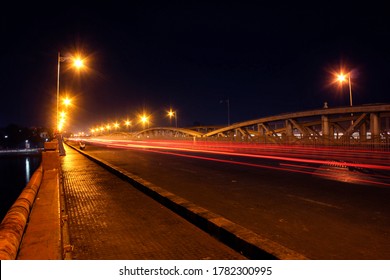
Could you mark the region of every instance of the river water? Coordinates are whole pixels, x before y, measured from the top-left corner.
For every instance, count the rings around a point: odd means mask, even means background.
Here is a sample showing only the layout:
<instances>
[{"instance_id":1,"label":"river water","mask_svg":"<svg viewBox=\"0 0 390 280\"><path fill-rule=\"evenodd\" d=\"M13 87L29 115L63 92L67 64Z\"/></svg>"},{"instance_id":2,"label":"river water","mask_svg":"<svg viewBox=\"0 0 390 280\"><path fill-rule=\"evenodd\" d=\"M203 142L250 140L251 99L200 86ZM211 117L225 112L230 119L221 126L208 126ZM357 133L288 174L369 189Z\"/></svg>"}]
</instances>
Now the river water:
<instances>
[{"instance_id":1,"label":"river water","mask_svg":"<svg viewBox=\"0 0 390 280\"><path fill-rule=\"evenodd\" d=\"M12 154L10 155L0 155L0 221L2 221L5 215L9 209L18 197L29 181L31 177L39 166L41 162L41 154L32 155L28 155Z\"/></svg>"}]
</instances>

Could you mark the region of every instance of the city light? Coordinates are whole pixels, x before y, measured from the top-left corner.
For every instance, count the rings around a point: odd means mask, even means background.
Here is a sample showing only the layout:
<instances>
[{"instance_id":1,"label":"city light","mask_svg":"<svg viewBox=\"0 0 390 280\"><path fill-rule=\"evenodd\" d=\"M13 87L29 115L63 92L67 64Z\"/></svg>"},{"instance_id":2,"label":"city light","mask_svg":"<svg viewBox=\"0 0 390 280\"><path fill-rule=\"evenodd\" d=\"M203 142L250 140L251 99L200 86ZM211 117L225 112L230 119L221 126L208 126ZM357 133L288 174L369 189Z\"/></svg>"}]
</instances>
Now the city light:
<instances>
[{"instance_id":1,"label":"city light","mask_svg":"<svg viewBox=\"0 0 390 280\"><path fill-rule=\"evenodd\" d=\"M149 127L149 117L144 114L144 116L143 114L140 118L140 120L143 126L143 129L145 129L145 124L148 123L148 129Z\"/></svg>"},{"instance_id":2,"label":"city light","mask_svg":"<svg viewBox=\"0 0 390 280\"><path fill-rule=\"evenodd\" d=\"M73 63L76 68L79 69L83 67L84 67L84 63L82 59L80 58L75 58Z\"/></svg>"},{"instance_id":3,"label":"city light","mask_svg":"<svg viewBox=\"0 0 390 280\"><path fill-rule=\"evenodd\" d=\"M345 75L341 73L342 74L338 74L337 76L337 80L342 83L343 82L346 80L346 75Z\"/></svg>"},{"instance_id":4,"label":"city light","mask_svg":"<svg viewBox=\"0 0 390 280\"><path fill-rule=\"evenodd\" d=\"M336 78L336 81L340 83L341 86L344 82L348 82L349 89L349 93L350 105L352 108L353 104L352 91L351 76L351 72L349 72L345 74L341 71L340 73L335 74Z\"/></svg>"},{"instance_id":5,"label":"city light","mask_svg":"<svg viewBox=\"0 0 390 280\"><path fill-rule=\"evenodd\" d=\"M60 68L61 62L72 61L73 61L73 65L75 69L80 69L84 67L84 62L82 61L84 60L79 57L73 58L75 57L69 56L61 56L61 52L58 52L57 69L57 80L56 107L56 124L58 132L62 131L62 130L64 126L64 122L60 120L59 112L60 108ZM70 105L71 101L68 97L64 98L63 103L66 107Z\"/></svg>"},{"instance_id":6,"label":"city light","mask_svg":"<svg viewBox=\"0 0 390 280\"><path fill-rule=\"evenodd\" d=\"M63 99L63 104L67 107L71 105L71 99L67 97Z\"/></svg>"},{"instance_id":7,"label":"city light","mask_svg":"<svg viewBox=\"0 0 390 280\"><path fill-rule=\"evenodd\" d=\"M177 113L176 111L172 111L172 109L171 109L167 112L169 119L170 117L170 122L172 119L172 117L175 117L175 125L177 128Z\"/></svg>"}]
</instances>

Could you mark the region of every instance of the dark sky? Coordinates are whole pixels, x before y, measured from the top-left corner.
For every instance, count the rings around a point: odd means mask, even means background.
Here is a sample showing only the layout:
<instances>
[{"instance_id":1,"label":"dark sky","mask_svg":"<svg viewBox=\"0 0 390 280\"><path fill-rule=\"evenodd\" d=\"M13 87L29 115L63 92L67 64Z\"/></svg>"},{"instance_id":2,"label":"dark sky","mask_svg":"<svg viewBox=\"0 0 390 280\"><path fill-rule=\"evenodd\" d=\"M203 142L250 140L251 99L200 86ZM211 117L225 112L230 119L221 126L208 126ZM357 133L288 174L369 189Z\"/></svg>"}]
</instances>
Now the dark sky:
<instances>
[{"instance_id":1,"label":"dark sky","mask_svg":"<svg viewBox=\"0 0 390 280\"><path fill-rule=\"evenodd\" d=\"M261 4L263 1L206 1L126 1L130 4L116 4L112 1L96 2L92 5L68 2L43 6L35 3L31 6L2 7L1 14L0 91L1 95L0 128L12 123L27 126L52 126L55 113L57 62L58 50L64 55L80 52L86 56L87 70L79 73L69 69L66 62L61 63L60 86L74 97L74 106L71 111L70 130L85 130L100 124L128 118L133 119L144 110L151 115L154 125L169 125L165 111L171 107L178 112L179 126L193 125L195 121L204 124L227 124L227 103L220 100L229 100L231 123L282 113L319 108L326 100L331 107L349 105L348 85L341 88L336 84L330 85L331 71L337 71L342 67L352 71L352 88L354 105L370 103L390 103L388 90L390 57L390 18L384 5L369 3L349 5L345 4L331 5L324 1L310 5Z\"/></svg>"}]
</instances>

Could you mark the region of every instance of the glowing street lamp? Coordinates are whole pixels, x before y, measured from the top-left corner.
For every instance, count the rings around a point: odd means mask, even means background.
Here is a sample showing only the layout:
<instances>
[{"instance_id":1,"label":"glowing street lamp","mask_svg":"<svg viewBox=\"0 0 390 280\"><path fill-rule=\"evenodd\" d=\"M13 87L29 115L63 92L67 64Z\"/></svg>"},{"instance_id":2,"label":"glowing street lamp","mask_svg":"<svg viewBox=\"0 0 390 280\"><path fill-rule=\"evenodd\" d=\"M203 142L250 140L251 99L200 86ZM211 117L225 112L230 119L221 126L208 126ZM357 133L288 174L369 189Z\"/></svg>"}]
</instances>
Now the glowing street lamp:
<instances>
[{"instance_id":1,"label":"glowing street lamp","mask_svg":"<svg viewBox=\"0 0 390 280\"><path fill-rule=\"evenodd\" d=\"M337 75L337 80L342 84L344 82L346 82L348 76L349 91L350 103L350 107L354 106L353 105L352 94L351 77L351 73L349 72L350 73L346 74L341 73ZM354 121L352 118L351 123L352 126L354 122ZM351 113L351 117L353 117L353 113Z\"/></svg>"},{"instance_id":2,"label":"glowing street lamp","mask_svg":"<svg viewBox=\"0 0 390 280\"><path fill-rule=\"evenodd\" d=\"M148 123L149 125L149 120L148 116L144 115L143 114L140 118L141 121L143 125L144 130L145 128L145 123Z\"/></svg>"},{"instance_id":3,"label":"glowing street lamp","mask_svg":"<svg viewBox=\"0 0 390 280\"><path fill-rule=\"evenodd\" d=\"M337 75L337 79L342 85L342 83L347 81L348 78L349 89L350 99L350 104L351 108L353 106L352 95L351 77L351 75L350 73L346 74L341 73Z\"/></svg>"},{"instance_id":4,"label":"glowing street lamp","mask_svg":"<svg viewBox=\"0 0 390 280\"><path fill-rule=\"evenodd\" d=\"M175 121L176 127L177 129L177 113L176 111L172 111L172 110L171 108L169 112L168 110L168 115L171 121L172 117L175 117Z\"/></svg>"},{"instance_id":5,"label":"glowing street lamp","mask_svg":"<svg viewBox=\"0 0 390 280\"><path fill-rule=\"evenodd\" d=\"M132 122L130 120L126 120L125 122L124 120L124 123L128 131L129 127L133 126L132 125Z\"/></svg>"},{"instance_id":6,"label":"glowing street lamp","mask_svg":"<svg viewBox=\"0 0 390 280\"><path fill-rule=\"evenodd\" d=\"M66 112L63 111L61 112L60 113L61 120L62 118L64 120L66 116Z\"/></svg>"},{"instance_id":7,"label":"glowing street lamp","mask_svg":"<svg viewBox=\"0 0 390 280\"><path fill-rule=\"evenodd\" d=\"M82 68L84 65L83 61L80 57L74 58L66 56L61 56L60 52L58 52L57 74L57 75L57 92L56 101L57 105L56 114L56 121L57 127L59 124L59 110L60 90L60 66L61 62L63 62L71 60L73 61L73 66L78 69Z\"/></svg>"},{"instance_id":8,"label":"glowing street lamp","mask_svg":"<svg viewBox=\"0 0 390 280\"><path fill-rule=\"evenodd\" d=\"M82 68L84 65L84 63L82 59L80 58L75 58L73 62L73 65L78 69Z\"/></svg>"},{"instance_id":9,"label":"glowing street lamp","mask_svg":"<svg viewBox=\"0 0 390 280\"><path fill-rule=\"evenodd\" d=\"M63 99L63 104L67 107L71 105L71 99L67 97Z\"/></svg>"}]
</instances>

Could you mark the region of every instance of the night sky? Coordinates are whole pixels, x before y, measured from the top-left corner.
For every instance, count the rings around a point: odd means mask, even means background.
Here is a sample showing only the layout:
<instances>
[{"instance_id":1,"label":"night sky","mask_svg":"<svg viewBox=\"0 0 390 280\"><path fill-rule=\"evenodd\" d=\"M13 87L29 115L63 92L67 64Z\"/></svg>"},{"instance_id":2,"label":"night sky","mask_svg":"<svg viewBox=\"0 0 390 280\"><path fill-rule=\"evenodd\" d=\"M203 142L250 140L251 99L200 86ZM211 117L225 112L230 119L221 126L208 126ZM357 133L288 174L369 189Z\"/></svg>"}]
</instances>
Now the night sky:
<instances>
[{"instance_id":1,"label":"night sky","mask_svg":"<svg viewBox=\"0 0 390 280\"><path fill-rule=\"evenodd\" d=\"M73 71L66 62L61 63L60 87L74 97L68 131L82 131L103 123L133 119L144 111L151 115L152 125L170 125L165 112L171 107L177 111L179 126L227 124L227 99L230 105L230 119L232 123L283 113L320 108L326 100L330 107L349 106L349 93L347 83L342 87L330 83L333 78L331 72L344 68L352 71L353 105L390 102L388 87L390 76L390 18L384 5L367 2L350 6L339 4L331 6L323 1L310 5L259 4L263 1L206 1L127 1L131 4L115 4L111 1L97 2L90 6L66 1L61 4L3 7L1 13L1 44L0 91L1 95L0 128L12 123L24 126L53 126L55 112L58 50L63 56L79 52L85 56L88 69L81 72Z\"/></svg>"}]
</instances>

